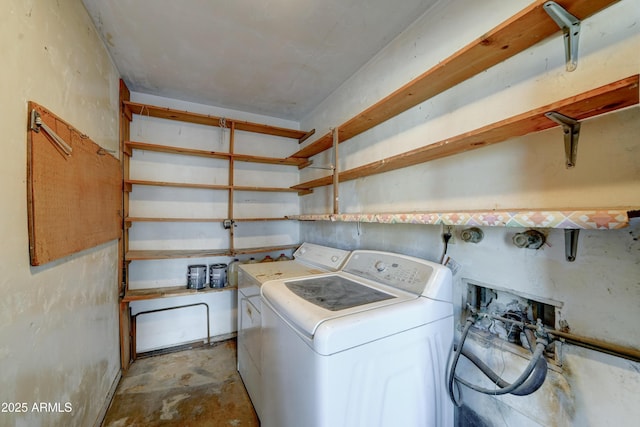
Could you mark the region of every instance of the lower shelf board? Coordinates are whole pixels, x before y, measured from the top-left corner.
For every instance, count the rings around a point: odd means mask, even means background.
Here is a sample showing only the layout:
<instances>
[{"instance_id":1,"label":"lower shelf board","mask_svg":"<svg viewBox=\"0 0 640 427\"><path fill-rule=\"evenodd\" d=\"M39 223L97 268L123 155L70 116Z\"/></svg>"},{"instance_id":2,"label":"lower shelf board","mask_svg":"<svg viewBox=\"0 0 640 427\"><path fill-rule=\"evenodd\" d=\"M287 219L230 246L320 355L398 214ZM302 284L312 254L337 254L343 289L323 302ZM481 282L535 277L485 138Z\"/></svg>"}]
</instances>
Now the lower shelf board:
<instances>
[{"instance_id":1,"label":"lower shelf board","mask_svg":"<svg viewBox=\"0 0 640 427\"><path fill-rule=\"evenodd\" d=\"M202 250L128 250L124 258L128 261L141 260L166 259L189 258L217 257L215 256L231 256L232 252L228 249L218 250Z\"/></svg>"},{"instance_id":2,"label":"lower shelf board","mask_svg":"<svg viewBox=\"0 0 640 427\"><path fill-rule=\"evenodd\" d=\"M233 255L252 254L256 254L260 253L292 249L296 249L301 245L298 243L294 244L275 246L259 247L251 248L235 248L233 251Z\"/></svg>"},{"instance_id":3,"label":"lower shelf board","mask_svg":"<svg viewBox=\"0 0 640 427\"><path fill-rule=\"evenodd\" d=\"M211 257L232 256L246 254L253 254L293 249L297 248L301 244L297 243L296 244L278 245L261 247L247 248L221 249L213 249L209 250L205 249L193 250L130 250L125 253L125 261L148 260L173 259L188 258L202 258Z\"/></svg>"},{"instance_id":4,"label":"lower shelf board","mask_svg":"<svg viewBox=\"0 0 640 427\"><path fill-rule=\"evenodd\" d=\"M221 288L213 288L207 287L199 290L186 288L186 286L175 286L171 287L153 288L145 289L127 290L121 302L127 302L162 298L200 294L204 293L228 291L229 290L236 290L237 286L228 286Z\"/></svg>"}]
</instances>

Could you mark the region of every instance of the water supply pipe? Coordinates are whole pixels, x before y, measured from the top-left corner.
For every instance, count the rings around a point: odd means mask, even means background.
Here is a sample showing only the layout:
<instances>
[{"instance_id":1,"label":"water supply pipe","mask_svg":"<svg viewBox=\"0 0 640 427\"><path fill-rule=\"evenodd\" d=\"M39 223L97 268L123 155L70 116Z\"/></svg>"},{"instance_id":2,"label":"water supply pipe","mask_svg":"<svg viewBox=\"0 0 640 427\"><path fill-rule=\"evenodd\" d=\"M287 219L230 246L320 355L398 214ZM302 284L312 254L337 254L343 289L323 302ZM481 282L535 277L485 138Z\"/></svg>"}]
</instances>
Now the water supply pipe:
<instances>
[{"instance_id":1,"label":"water supply pipe","mask_svg":"<svg viewBox=\"0 0 640 427\"><path fill-rule=\"evenodd\" d=\"M546 333L550 335L552 339L560 340L575 345L594 350L620 357L640 363L640 350L611 343L562 331L543 326ZM493 319L511 323L519 326L524 330L528 329L533 330L537 329L536 325L531 324L516 320L490 314L482 314L480 316L489 317Z\"/></svg>"}]
</instances>

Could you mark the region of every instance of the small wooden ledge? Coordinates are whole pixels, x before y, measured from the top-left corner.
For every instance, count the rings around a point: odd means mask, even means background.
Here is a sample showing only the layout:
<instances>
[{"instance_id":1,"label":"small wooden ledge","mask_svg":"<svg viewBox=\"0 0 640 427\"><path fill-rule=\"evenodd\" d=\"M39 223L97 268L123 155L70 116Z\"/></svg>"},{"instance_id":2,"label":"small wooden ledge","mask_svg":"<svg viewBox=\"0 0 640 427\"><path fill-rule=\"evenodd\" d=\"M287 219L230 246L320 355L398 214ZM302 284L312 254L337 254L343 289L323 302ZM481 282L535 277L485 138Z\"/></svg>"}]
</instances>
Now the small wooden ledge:
<instances>
[{"instance_id":1,"label":"small wooden ledge","mask_svg":"<svg viewBox=\"0 0 640 427\"><path fill-rule=\"evenodd\" d=\"M194 258L223 257L228 257L246 254L255 254L280 251L292 249L295 249L301 244L298 243L294 244L289 244L260 247L246 248L222 249L214 249L210 250L206 249L186 250L130 250L125 253L125 261L146 260L169 259ZM286 218L293 220L294 218Z\"/></svg>"},{"instance_id":2,"label":"small wooden ledge","mask_svg":"<svg viewBox=\"0 0 640 427\"><path fill-rule=\"evenodd\" d=\"M221 288L213 288L207 287L199 290L189 289L184 286L177 286L143 289L127 290L121 302L127 302L172 297L194 295L198 295L206 293L234 290L238 290L236 286L229 286Z\"/></svg>"}]
</instances>

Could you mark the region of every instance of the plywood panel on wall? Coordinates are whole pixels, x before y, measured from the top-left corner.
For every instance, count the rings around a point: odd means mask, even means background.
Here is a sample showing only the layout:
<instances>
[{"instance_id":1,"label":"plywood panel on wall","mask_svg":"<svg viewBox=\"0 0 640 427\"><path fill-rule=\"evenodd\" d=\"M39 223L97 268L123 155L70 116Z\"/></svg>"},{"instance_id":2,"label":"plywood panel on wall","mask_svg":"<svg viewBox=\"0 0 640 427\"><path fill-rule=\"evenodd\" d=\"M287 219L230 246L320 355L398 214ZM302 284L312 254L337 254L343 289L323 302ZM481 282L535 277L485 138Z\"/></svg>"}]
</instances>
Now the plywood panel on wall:
<instances>
[{"instance_id":1,"label":"plywood panel on wall","mask_svg":"<svg viewBox=\"0 0 640 427\"><path fill-rule=\"evenodd\" d=\"M43 123L47 125L73 149L69 156L57 147L52 137L43 131L28 130L28 216L31 265L40 265L120 237L121 229L122 180L119 160L110 154L86 136L43 107L33 102L29 102L29 117L34 108L40 115Z\"/></svg>"}]
</instances>

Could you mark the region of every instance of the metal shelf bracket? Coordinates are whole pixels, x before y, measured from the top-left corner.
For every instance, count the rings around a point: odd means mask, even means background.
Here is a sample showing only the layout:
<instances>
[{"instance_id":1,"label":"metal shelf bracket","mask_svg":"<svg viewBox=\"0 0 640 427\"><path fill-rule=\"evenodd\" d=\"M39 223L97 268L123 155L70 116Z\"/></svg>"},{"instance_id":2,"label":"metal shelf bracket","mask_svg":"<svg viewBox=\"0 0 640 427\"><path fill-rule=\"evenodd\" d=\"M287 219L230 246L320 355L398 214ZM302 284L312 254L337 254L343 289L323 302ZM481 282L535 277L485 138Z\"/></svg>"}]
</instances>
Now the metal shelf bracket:
<instances>
[{"instance_id":1,"label":"metal shelf bracket","mask_svg":"<svg viewBox=\"0 0 640 427\"><path fill-rule=\"evenodd\" d=\"M548 1L544 3L543 8L552 19L556 22L563 32L564 36L566 67L566 71L571 72L577 68L578 54L578 44L580 31L581 21L569 13L560 5L553 1Z\"/></svg>"},{"instance_id":2,"label":"metal shelf bracket","mask_svg":"<svg viewBox=\"0 0 640 427\"><path fill-rule=\"evenodd\" d=\"M578 239L580 229L565 229L565 250L566 260L569 262L573 262L576 258Z\"/></svg>"},{"instance_id":3,"label":"metal shelf bracket","mask_svg":"<svg viewBox=\"0 0 640 427\"><path fill-rule=\"evenodd\" d=\"M580 131L580 123L574 119L553 111L545 113L546 117L561 125L563 129L566 161L566 167L571 168L575 167L577 155L577 149Z\"/></svg>"}]
</instances>

